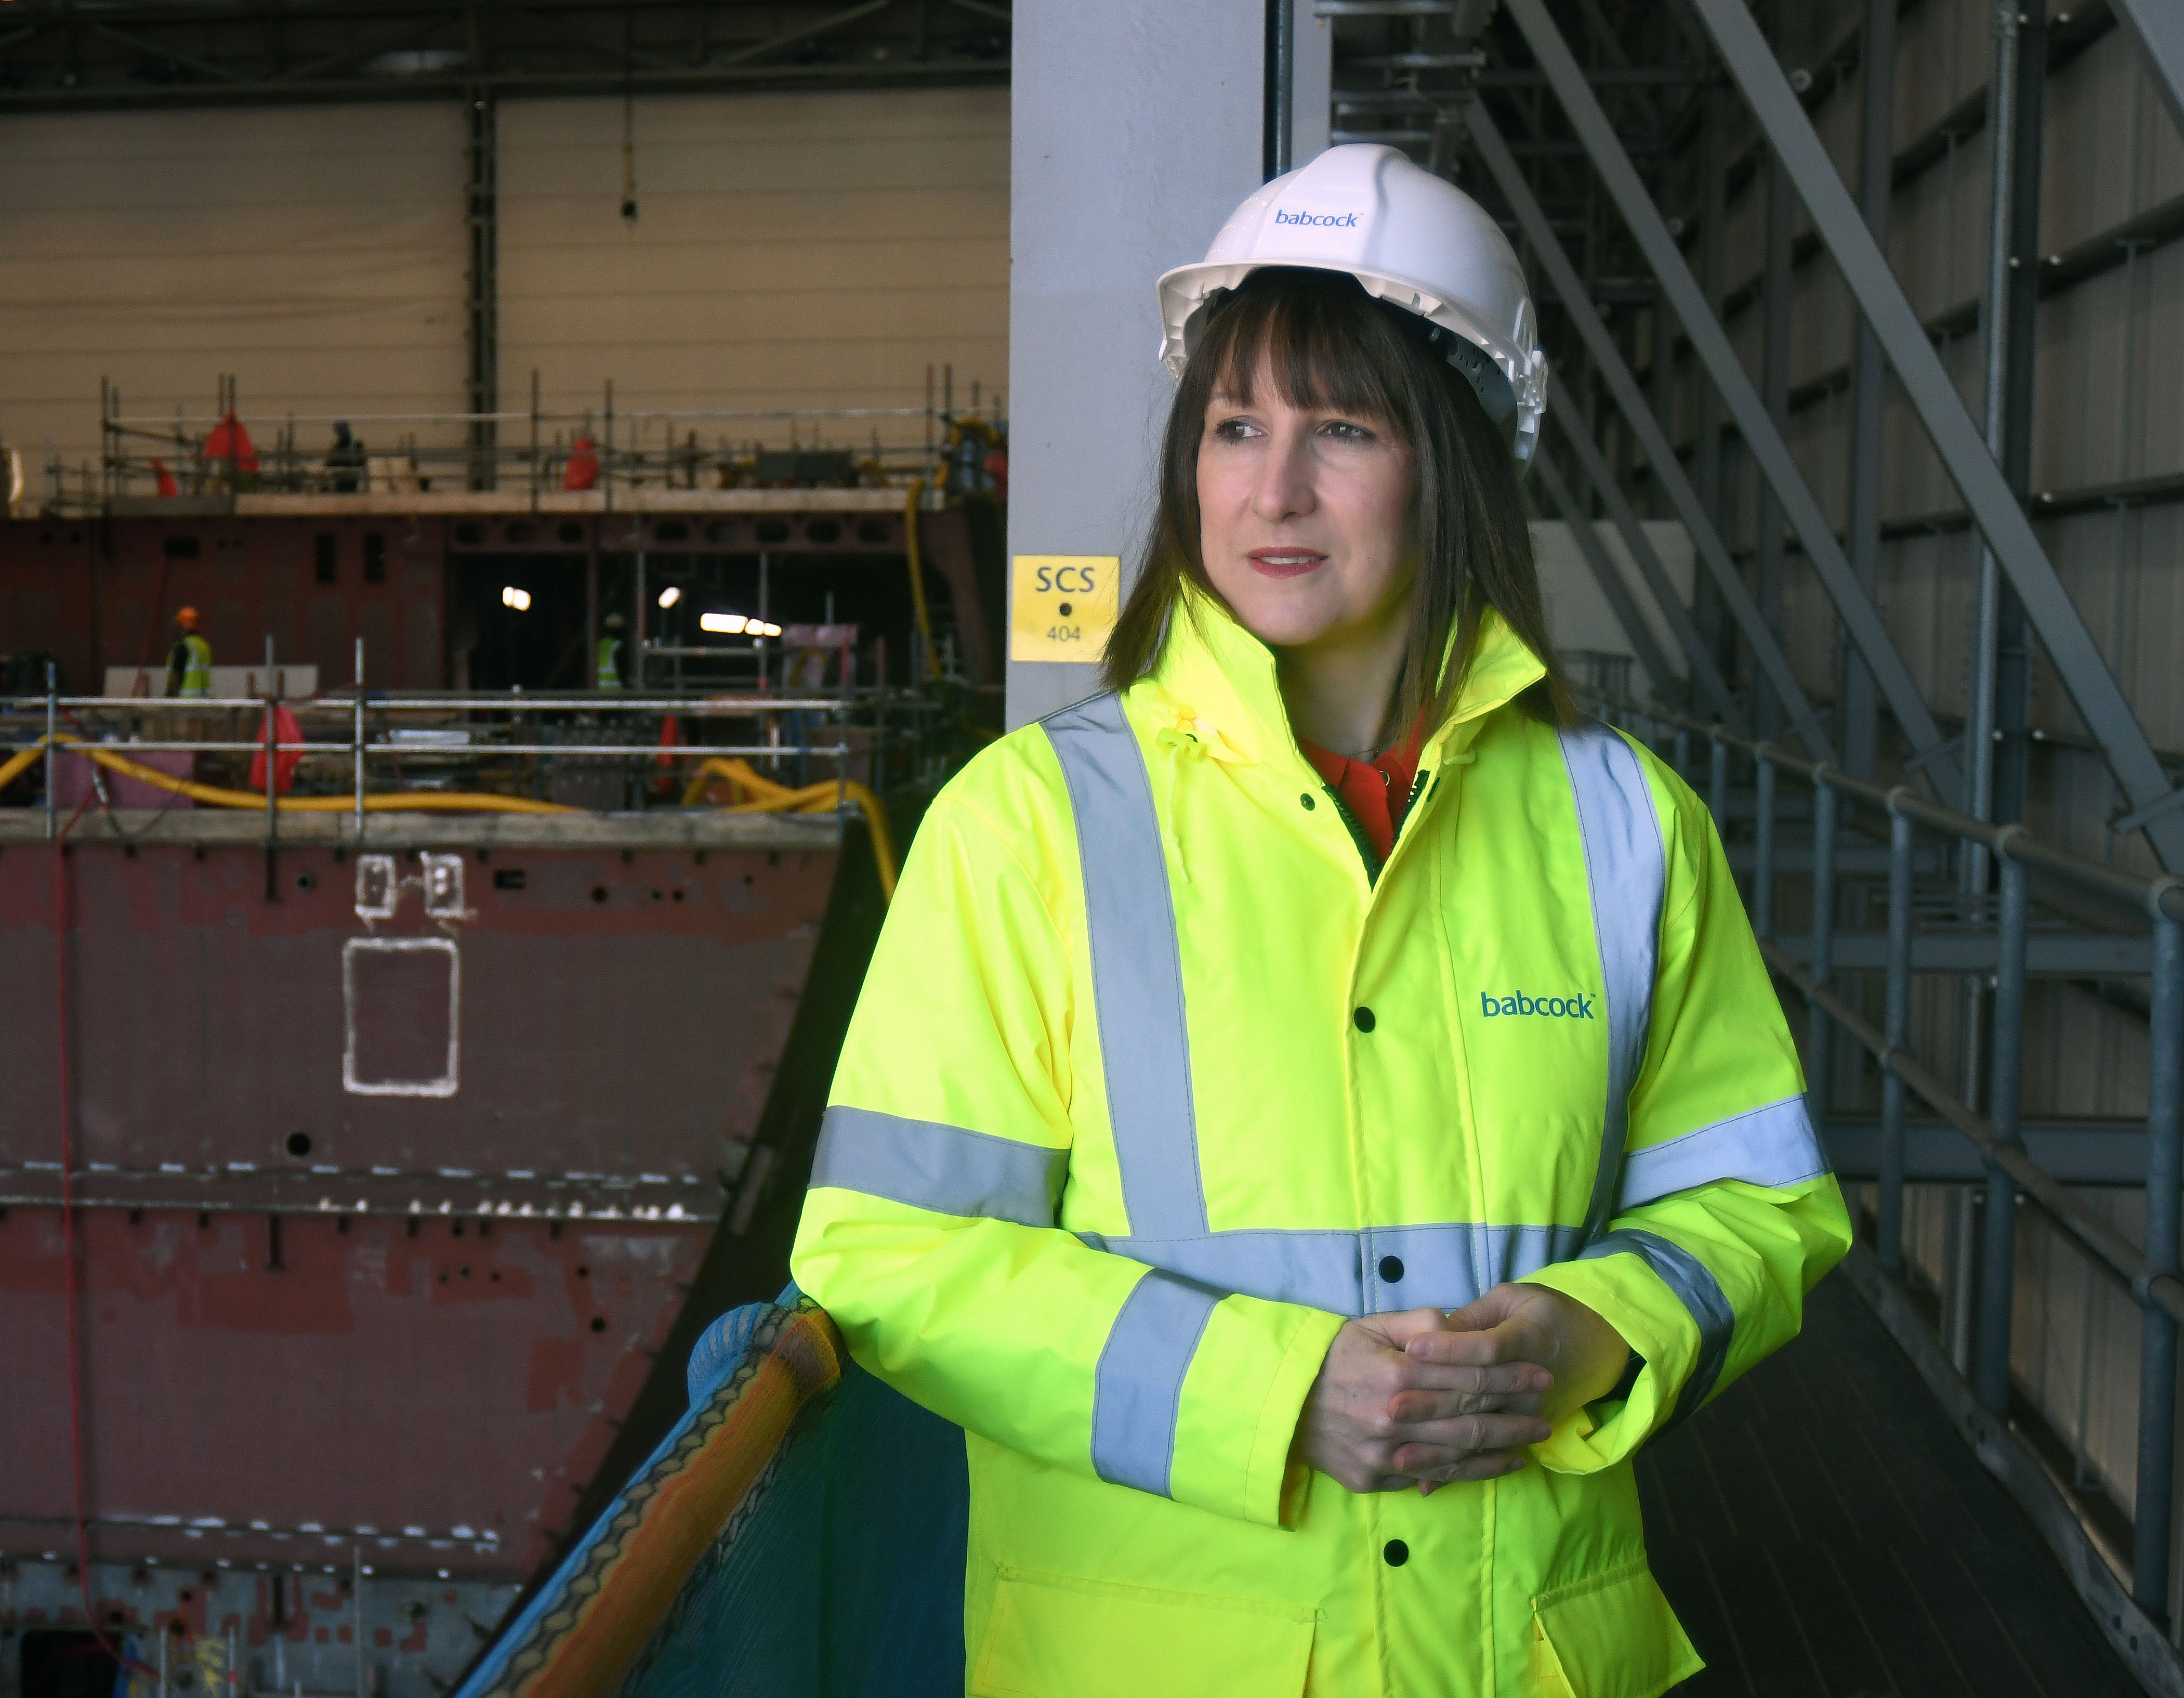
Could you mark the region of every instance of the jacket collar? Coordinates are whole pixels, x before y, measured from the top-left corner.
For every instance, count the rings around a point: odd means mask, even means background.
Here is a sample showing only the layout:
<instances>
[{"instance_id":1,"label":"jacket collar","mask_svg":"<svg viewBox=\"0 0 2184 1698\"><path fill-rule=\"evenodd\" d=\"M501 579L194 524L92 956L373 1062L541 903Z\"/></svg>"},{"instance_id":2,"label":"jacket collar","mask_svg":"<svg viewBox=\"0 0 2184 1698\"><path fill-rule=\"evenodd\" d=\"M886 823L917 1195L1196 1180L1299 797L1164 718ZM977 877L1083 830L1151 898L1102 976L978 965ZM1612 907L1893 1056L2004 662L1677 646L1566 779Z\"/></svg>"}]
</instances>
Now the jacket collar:
<instances>
[{"instance_id":1,"label":"jacket collar","mask_svg":"<svg viewBox=\"0 0 2184 1698\"><path fill-rule=\"evenodd\" d=\"M1304 766L1279 687L1274 654L1210 595L1186 581L1173 606L1162 656L1150 677L1132 692L1146 691L1160 730L1194 736L1212 757L1255 763L1285 761ZM1448 718L1426 740L1420 764L1433 767L1470 739L1477 722L1546 676L1546 667L1490 608L1482 622L1473 664Z\"/></svg>"}]
</instances>

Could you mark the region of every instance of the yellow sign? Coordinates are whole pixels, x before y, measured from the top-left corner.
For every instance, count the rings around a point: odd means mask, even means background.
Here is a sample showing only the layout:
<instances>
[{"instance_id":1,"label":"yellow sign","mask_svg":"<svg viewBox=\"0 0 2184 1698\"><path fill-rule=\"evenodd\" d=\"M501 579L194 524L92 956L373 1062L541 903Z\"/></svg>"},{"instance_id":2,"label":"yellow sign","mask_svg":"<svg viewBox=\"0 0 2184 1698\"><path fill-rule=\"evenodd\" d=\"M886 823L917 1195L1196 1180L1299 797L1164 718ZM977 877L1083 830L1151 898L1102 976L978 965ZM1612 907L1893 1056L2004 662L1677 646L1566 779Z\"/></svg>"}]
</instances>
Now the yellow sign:
<instances>
[{"instance_id":1,"label":"yellow sign","mask_svg":"<svg viewBox=\"0 0 2184 1698\"><path fill-rule=\"evenodd\" d=\"M1113 556L1020 555L1013 558L1010 659L1019 662L1100 662L1119 611L1120 561Z\"/></svg>"}]
</instances>

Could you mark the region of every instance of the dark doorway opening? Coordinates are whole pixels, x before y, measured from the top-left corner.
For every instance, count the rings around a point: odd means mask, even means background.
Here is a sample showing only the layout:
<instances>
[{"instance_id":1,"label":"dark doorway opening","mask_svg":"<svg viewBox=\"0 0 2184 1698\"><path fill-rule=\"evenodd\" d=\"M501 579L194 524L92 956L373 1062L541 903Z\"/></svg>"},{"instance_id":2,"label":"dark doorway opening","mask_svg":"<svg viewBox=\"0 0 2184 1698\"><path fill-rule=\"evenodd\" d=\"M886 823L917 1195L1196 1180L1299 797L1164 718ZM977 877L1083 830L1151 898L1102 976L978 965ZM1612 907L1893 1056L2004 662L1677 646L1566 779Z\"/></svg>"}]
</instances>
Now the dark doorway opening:
<instances>
[{"instance_id":1,"label":"dark doorway opening","mask_svg":"<svg viewBox=\"0 0 2184 1698\"><path fill-rule=\"evenodd\" d=\"M20 1654L20 1691L23 1698L113 1698L119 1664L101 1648L95 1635L86 1631L31 1630L22 1634Z\"/></svg>"}]
</instances>

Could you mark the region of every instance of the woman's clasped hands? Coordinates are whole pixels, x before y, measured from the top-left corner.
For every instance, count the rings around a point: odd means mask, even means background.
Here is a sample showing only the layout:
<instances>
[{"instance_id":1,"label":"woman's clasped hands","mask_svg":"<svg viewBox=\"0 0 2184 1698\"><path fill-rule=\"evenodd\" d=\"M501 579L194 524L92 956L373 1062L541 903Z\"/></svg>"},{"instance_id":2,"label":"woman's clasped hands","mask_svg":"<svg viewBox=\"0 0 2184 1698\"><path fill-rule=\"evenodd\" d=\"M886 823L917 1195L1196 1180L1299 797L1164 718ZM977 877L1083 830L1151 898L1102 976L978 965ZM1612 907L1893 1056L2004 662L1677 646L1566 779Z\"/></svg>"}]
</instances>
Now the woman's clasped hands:
<instances>
[{"instance_id":1,"label":"woman's clasped hands","mask_svg":"<svg viewBox=\"0 0 2184 1698\"><path fill-rule=\"evenodd\" d=\"M1614 1328L1589 1307L1546 1287L1504 1283L1460 1310L1423 1309L1349 1320L1337 1333L1304 1405L1295 1444L1302 1461L1355 1493L1417 1489L1428 1494L1444 1483L1496 1478L1523 1467L1527 1447L1546 1441L1557 1418L1613 1388L1629 1359L1628 1345Z\"/></svg>"}]
</instances>

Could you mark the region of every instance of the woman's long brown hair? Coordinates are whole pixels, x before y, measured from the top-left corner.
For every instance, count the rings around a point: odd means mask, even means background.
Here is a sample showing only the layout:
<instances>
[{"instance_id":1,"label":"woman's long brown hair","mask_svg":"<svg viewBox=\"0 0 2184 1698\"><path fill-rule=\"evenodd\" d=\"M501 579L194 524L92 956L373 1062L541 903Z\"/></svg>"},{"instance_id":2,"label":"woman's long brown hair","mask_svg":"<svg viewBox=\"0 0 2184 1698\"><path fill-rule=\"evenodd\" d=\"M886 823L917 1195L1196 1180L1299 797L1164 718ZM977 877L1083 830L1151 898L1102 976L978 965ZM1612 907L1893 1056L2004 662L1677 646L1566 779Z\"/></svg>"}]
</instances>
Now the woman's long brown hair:
<instances>
[{"instance_id":1,"label":"woman's long brown hair","mask_svg":"<svg viewBox=\"0 0 2184 1698\"><path fill-rule=\"evenodd\" d=\"M1525 712L1551 723L1575 718L1574 699L1549 641L1516 466L1508 444L1465 379L1428 344L1424 321L1374 301L1347 275L1293 269L1256 271L1216 310L1186 367L1167 422L1161 459L1157 508L1135 580L1104 654L1104 682L1117 690L1149 673L1157 663L1184 579L1219 600L1202 561L1195 469L1208 406L1217 393L1251 404L1254 384L1265 380L1290 406L1351 412L1387 430L1415 451L1418 560L1407 651L1390 724L1407 727L1423 713L1429 728L1446 715L1469 667L1483 612L1490 606L1546 667L1546 677L1518 698Z\"/></svg>"}]
</instances>

